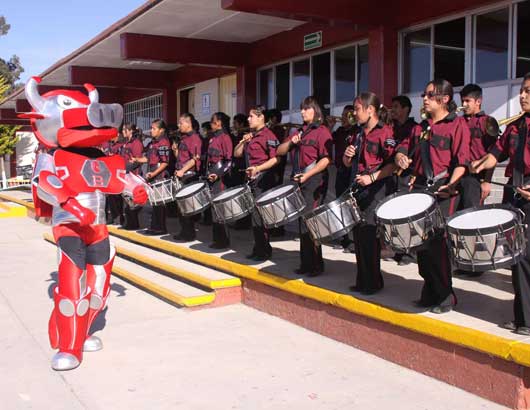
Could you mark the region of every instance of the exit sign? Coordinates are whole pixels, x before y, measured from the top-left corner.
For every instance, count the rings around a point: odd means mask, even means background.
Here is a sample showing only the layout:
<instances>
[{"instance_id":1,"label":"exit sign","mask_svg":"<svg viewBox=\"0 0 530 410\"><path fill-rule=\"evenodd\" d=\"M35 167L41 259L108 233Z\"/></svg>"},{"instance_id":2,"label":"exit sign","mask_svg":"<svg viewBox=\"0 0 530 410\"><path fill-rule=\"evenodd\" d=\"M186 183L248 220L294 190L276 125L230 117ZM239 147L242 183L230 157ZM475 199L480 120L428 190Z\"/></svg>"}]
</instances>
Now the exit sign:
<instances>
[{"instance_id":1,"label":"exit sign","mask_svg":"<svg viewBox=\"0 0 530 410\"><path fill-rule=\"evenodd\" d=\"M320 32L311 33L304 36L304 51L311 50L317 48L322 47L322 31L318 31Z\"/></svg>"}]
</instances>

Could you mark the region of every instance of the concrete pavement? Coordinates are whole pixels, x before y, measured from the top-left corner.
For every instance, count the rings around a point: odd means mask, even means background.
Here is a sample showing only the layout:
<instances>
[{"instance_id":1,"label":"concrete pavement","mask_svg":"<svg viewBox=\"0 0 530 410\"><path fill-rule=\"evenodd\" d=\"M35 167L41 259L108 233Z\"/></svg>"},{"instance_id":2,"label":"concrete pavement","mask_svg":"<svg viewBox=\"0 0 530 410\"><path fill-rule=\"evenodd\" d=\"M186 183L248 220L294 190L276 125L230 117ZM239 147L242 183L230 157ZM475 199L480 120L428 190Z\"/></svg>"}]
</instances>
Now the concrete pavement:
<instances>
[{"instance_id":1,"label":"concrete pavement","mask_svg":"<svg viewBox=\"0 0 530 410\"><path fill-rule=\"evenodd\" d=\"M0 318L4 331L0 335L1 409L181 409L190 410L211 408L228 409L408 409L448 410L457 408L476 409L498 409L502 407L445 384L393 364L242 305L195 311L177 309L119 280L114 279L107 314L95 324L105 345L103 352L87 353L81 367L71 372L57 373L50 369L49 361L53 353L47 341L47 321L53 303L49 297L56 269L56 256L53 246L42 241L42 233L51 229L28 218L0 220L2 259L0 270Z\"/></svg>"}]
</instances>

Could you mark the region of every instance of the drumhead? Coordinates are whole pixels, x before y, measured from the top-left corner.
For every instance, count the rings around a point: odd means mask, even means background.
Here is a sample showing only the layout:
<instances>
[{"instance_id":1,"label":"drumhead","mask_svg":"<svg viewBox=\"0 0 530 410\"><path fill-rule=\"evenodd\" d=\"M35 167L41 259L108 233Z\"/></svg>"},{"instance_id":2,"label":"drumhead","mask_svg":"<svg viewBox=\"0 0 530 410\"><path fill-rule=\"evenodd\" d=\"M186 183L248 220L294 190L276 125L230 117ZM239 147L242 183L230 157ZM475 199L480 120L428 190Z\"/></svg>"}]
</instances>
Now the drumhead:
<instances>
[{"instance_id":1,"label":"drumhead","mask_svg":"<svg viewBox=\"0 0 530 410\"><path fill-rule=\"evenodd\" d=\"M220 201L228 198L234 195L236 195L244 191L245 190L245 186L238 186L240 187L235 187L231 189L225 191L217 195L214 199L216 201Z\"/></svg>"},{"instance_id":2,"label":"drumhead","mask_svg":"<svg viewBox=\"0 0 530 410\"><path fill-rule=\"evenodd\" d=\"M459 215L448 221L448 226L457 229L482 229L492 227L510 222L511 220L515 219L515 214L511 211L504 209L480 209Z\"/></svg>"},{"instance_id":3,"label":"drumhead","mask_svg":"<svg viewBox=\"0 0 530 410\"><path fill-rule=\"evenodd\" d=\"M259 200L257 200L258 203L268 201L275 198L276 197L281 196L293 190L294 186L290 184L286 185L283 185L277 188L269 190L269 191L265 193L260 196Z\"/></svg>"},{"instance_id":4,"label":"drumhead","mask_svg":"<svg viewBox=\"0 0 530 410\"><path fill-rule=\"evenodd\" d=\"M197 183L190 184L185 186L178 191L175 197L176 198L185 197L185 196L193 194L199 191L205 186L204 182L195 182Z\"/></svg>"},{"instance_id":5,"label":"drumhead","mask_svg":"<svg viewBox=\"0 0 530 410\"><path fill-rule=\"evenodd\" d=\"M424 193L409 193L411 194L399 195L381 204L376 213L377 217L383 219L392 220L410 217L418 214L428 209L433 204L434 200L432 196Z\"/></svg>"}]
</instances>

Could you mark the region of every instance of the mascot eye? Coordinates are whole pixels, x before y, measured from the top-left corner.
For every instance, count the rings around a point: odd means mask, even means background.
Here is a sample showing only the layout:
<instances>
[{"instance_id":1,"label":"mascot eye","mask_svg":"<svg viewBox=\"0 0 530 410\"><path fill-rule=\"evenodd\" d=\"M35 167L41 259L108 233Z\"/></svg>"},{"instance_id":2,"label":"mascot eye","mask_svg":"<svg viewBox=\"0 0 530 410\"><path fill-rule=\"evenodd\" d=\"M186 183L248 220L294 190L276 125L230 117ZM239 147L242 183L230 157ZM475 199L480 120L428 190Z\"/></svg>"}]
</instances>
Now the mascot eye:
<instances>
[{"instance_id":1,"label":"mascot eye","mask_svg":"<svg viewBox=\"0 0 530 410\"><path fill-rule=\"evenodd\" d=\"M77 107L80 105L75 101L68 97L64 96L59 96L57 100L58 105L62 108L67 109Z\"/></svg>"}]
</instances>

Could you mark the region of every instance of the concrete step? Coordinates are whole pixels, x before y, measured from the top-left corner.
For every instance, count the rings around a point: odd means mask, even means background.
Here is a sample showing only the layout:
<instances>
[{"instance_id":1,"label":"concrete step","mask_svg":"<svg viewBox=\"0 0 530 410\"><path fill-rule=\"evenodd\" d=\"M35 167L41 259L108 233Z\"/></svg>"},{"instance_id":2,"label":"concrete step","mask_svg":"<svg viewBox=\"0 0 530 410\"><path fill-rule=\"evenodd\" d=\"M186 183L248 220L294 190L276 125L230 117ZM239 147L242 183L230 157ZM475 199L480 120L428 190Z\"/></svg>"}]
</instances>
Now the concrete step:
<instances>
[{"instance_id":1,"label":"concrete step","mask_svg":"<svg viewBox=\"0 0 530 410\"><path fill-rule=\"evenodd\" d=\"M186 307L195 307L213 304L216 298L215 293L198 288L178 280L173 276L167 276L132 261L116 256L112 271L114 275L151 294L177 306ZM44 233L44 239L50 243L55 244L52 234Z\"/></svg>"},{"instance_id":2,"label":"concrete step","mask_svg":"<svg viewBox=\"0 0 530 410\"><path fill-rule=\"evenodd\" d=\"M10 218L23 217L27 217L27 209L25 206L12 202L0 202L0 218Z\"/></svg>"}]
</instances>

